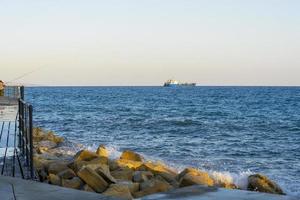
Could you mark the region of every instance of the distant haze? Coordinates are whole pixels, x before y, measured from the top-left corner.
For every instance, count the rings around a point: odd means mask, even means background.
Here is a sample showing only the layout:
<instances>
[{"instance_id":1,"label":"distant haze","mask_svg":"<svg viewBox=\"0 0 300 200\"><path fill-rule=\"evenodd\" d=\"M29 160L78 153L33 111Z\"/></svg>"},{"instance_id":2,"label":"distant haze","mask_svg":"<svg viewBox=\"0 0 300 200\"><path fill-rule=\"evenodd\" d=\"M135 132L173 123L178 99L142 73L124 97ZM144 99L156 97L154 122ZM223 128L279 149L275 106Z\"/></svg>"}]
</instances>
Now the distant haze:
<instances>
[{"instance_id":1,"label":"distant haze","mask_svg":"<svg viewBox=\"0 0 300 200\"><path fill-rule=\"evenodd\" d=\"M200 85L300 85L300 0L205 0L109 0L105 1L97 0L82 1L70 0L51 0L47 1L35 0L0 0L0 80L11 81L24 74L28 75L11 82L32 85L160 85L168 79L173 78L182 81L195 82Z\"/></svg>"}]
</instances>

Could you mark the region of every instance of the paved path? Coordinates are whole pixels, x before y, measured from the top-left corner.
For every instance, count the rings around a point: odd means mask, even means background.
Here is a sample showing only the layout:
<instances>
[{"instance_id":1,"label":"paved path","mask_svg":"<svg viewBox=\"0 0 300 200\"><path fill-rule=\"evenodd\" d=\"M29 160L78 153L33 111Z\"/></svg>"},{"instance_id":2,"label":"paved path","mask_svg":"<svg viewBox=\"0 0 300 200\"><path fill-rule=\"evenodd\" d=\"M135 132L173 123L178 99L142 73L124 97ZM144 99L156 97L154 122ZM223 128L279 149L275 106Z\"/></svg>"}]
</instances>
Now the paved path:
<instances>
[{"instance_id":1,"label":"paved path","mask_svg":"<svg viewBox=\"0 0 300 200\"><path fill-rule=\"evenodd\" d=\"M0 199L3 200L117 200L117 199L109 197L104 196L100 194L71 189L60 187L38 182L31 181L15 178L10 177L0 176Z\"/></svg>"},{"instance_id":2,"label":"paved path","mask_svg":"<svg viewBox=\"0 0 300 200\"><path fill-rule=\"evenodd\" d=\"M229 190L220 188L201 186L197 186L187 187L164 193L157 194L151 195L147 197L142 198L142 200L170 200L174 199L181 200L299 200L299 198L282 195L275 195L271 194L254 192L239 190Z\"/></svg>"}]
</instances>

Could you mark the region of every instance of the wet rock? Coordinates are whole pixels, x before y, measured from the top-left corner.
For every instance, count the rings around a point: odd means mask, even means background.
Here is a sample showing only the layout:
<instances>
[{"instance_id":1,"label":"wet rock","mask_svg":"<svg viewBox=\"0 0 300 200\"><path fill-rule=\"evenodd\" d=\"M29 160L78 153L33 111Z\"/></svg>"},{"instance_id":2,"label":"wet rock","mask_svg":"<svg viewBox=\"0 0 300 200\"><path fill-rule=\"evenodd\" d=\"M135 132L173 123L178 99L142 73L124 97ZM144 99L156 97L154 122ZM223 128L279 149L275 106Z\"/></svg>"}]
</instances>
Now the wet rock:
<instances>
[{"instance_id":1,"label":"wet rock","mask_svg":"<svg viewBox=\"0 0 300 200\"><path fill-rule=\"evenodd\" d=\"M109 154L107 149L106 149L104 145L100 145L97 150L96 153L98 156L104 157L108 158Z\"/></svg>"},{"instance_id":2,"label":"wet rock","mask_svg":"<svg viewBox=\"0 0 300 200\"><path fill-rule=\"evenodd\" d=\"M50 184L61 186L61 181L60 177L54 174L49 174L49 176L47 178Z\"/></svg>"},{"instance_id":3,"label":"wet rock","mask_svg":"<svg viewBox=\"0 0 300 200\"><path fill-rule=\"evenodd\" d=\"M49 167L47 166L52 162L50 161L38 156L34 156L33 158L34 166L36 170L43 170Z\"/></svg>"},{"instance_id":4,"label":"wet rock","mask_svg":"<svg viewBox=\"0 0 300 200\"><path fill-rule=\"evenodd\" d=\"M90 161L96 158L98 158L98 155L96 153L86 150L82 150L78 152L77 152L75 156L74 155L74 159L75 163L77 161Z\"/></svg>"},{"instance_id":5,"label":"wet rock","mask_svg":"<svg viewBox=\"0 0 300 200\"><path fill-rule=\"evenodd\" d=\"M108 186L108 183L97 173L92 169L89 167L84 167L77 172L78 176L94 190L99 193L105 191Z\"/></svg>"},{"instance_id":6,"label":"wet rock","mask_svg":"<svg viewBox=\"0 0 300 200\"><path fill-rule=\"evenodd\" d=\"M46 147L37 147L36 149L36 153L41 154L46 153L49 149Z\"/></svg>"},{"instance_id":7,"label":"wet rock","mask_svg":"<svg viewBox=\"0 0 300 200\"><path fill-rule=\"evenodd\" d=\"M175 188L178 188L179 187L179 183L176 178L177 176L175 174L171 174L167 172L156 172L156 174L154 175L161 177Z\"/></svg>"},{"instance_id":8,"label":"wet rock","mask_svg":"<svg viewBox=\"0 0 300 200\"><path fill-rule=\"evenodd\" d=\"M68 169L67 163L63 161L59 161L61 162L52 162L48 167L48 174L57 174L63 171Z\"/></svg>"},{"instance_id":9,"label":"wet rock","mask_svg":"<svg viewBox=\"0 0 300 200\"><path fill-rule=\"evenodd\" d=\"M123 200L129 200L133 199L133 198L128 187L126 185L120 184L111 184L108 189L104 192L102 193L103 195L115 197Z\"/></svg>"},{"instance_id":10,"label":"wet rock","mask_svg":"<svg viewBox=\"0 0 300 200\"><path fill-rule=\"evenodd\" d=\"M75 172L71 169L67 168L69 169L65 169L65 170L58 173L57 175L63 179L71 179L76 176Z\"/></svg>"},{"instance_id":11,"label":"wet rock","mask_svg":"<svg viewBox=\"0 0 300 200\"><path fill-rule=\"evenodd\" d=\"M134 161L138 161L142 162L143 161L143 157L139 154L129 150L127 150L123 152L120 158L121 159L129 160Z\"/></svg>"},{"instance_id":12,"label":"wet rock","mask_svg":"<svg viewBox=\"0 0 300 200\"><path fill-rule=\"evenodd\" d=\"M149 180L154 177L153 173L149 171L135 171L133 175L133 181L136 182L144 182L148 180Z\"/></svg>"},{"instance_id":13,"label":"wet rock","mask_svg":"<svg viewBox=\"0 0 300 200\"><path fill-rule=\"evenodd\" d=\"M165 192L171 190L172 188L172 186L168 183L165 181L160 180L156 179L152 179L150 180L149 180L140 184L140 190L142 190L135 193L134 192L134 197L137 198L139 198L148 195L161 192Z\"/></svg>"},{"instance_id":14,"label":"wet rock","mask_svg":"<svg viewBox=\"0 0 300 200\"><path fill-rule=\"evenodd\" d=\"M132 181L134 171L132 169L128 168L123 168L118 170L112 171L111 170L111 174L115 179L123 181Z\"/></svg>"},{"instance_id":15,"label":"wet rock","mask_svg":"<svg viewBox=\"0 0 300 200\"><path fill-rule=\"evenodd\" d=\"M49 149L55 148L57 145L55 142L47 140L43 140L45 141L40 141L38 144L38 148L44 148L48 150Z\"/></svg>"},{"instance_id":16,"label":"wet rock","mask_svg":"<svg viewBox=\"0 0 300 200\"><path fill-rule=\"evenodd\" d=\"M65 140L61 137L57 136L56 135L55 133L51 131L47 132L47 133L40 128L34 128L33 131L33 142L39 142L43 140L48 140L53 142L57 144L58 144L64 141Z\"/></svg>"},{"instance_id":17,"label":"wet rock","mask_svg":"<svg viewBox=\"0 0 300 200\"><path fill-rule=\"evenodd\" d=\"M248 190L253 191L263 192L267 193L278 194L284 195L285 194L281 188L274 182L267 178L267 177L260 174L253 174L255 175L250 175L248 178Z\"/></svg>"},{"instance_id":18,"label":"wet rock","mask_svg":"<svg viewBox=\"0 0 300 200\"><path fill-rule=\"evenodd\" d=\"M184 187L194 185L203 185L212 186L214 185L214 181L213 180L209 175L208 173L191 168L188 168L186 169L178 175L178 176L180 187Z\"/></svg>"}]
</instances>

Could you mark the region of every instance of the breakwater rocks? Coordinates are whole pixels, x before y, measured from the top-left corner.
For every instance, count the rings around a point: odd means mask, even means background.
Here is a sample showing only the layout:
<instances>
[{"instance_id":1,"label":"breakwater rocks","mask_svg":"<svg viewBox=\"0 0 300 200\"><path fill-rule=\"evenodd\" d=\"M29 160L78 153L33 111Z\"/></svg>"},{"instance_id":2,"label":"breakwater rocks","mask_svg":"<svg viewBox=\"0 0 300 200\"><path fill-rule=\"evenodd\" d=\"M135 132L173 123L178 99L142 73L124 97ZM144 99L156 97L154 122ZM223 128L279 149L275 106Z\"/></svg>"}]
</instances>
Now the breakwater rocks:
<instances>
[{"instance_id":1,"label":"breakwater rocks","mask_svg":"<svg viewBox=\"0 0 300 200\"><path fill-rule=\"evenodd\" d=\"M192 168L187 168L179 173L163 164L158 162L145 161L143 157L139 154L130 150L124 151L119 159L110 159L108 150L102 145L99 146L96 152L85 150L80 150L75 154L66 150L63 138L57 136L52 132L46 132L39 128L35 128L33 137L35 150L34 159L35 168L41 182L49 183L54 185L92 192L100 193L104 195L116 197L123 199L130 199L137 198L156 193L169 191L178 188L195 185L215 186L230 189L241 189L232 183L213 179L207 172ZM262 192L277 194L284 194L281 188L275 183L266 177L260 174L255 174L248 177L248 190Z\"/></svg>"}]
</instances>

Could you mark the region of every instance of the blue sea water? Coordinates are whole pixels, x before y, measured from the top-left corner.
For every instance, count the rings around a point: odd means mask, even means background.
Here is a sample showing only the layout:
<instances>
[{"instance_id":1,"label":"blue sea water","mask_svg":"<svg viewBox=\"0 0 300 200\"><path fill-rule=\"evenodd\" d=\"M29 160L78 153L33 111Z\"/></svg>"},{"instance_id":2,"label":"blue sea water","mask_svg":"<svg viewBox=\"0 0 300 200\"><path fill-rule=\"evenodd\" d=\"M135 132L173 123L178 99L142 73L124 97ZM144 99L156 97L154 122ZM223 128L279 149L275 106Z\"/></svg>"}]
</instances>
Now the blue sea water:
<instances>
[{"instance_id":1,"label":"blue sea water","mask_svg":"<svg viewBox=\"0 0 300 200\"><path fill-rule=\"evenodd\" d=\"M237 184L242 185L245 178L250 173L262 173L274 180L290 195L300 195L300 87L179 87L175 88L153 87L33 87L26 89L26 99L34 105L34 124L54 131L74 142L93 147L103 143L118 152L128 148L141 153L148 158L162 160L176 168L181 169L186 166L191 166L206 170L217 177L231 179Z\"/></svg>"}]
</instances>

